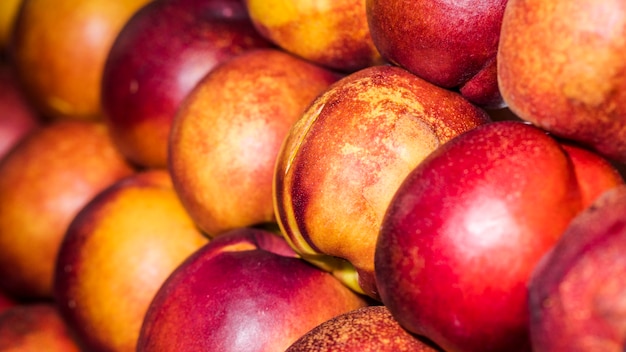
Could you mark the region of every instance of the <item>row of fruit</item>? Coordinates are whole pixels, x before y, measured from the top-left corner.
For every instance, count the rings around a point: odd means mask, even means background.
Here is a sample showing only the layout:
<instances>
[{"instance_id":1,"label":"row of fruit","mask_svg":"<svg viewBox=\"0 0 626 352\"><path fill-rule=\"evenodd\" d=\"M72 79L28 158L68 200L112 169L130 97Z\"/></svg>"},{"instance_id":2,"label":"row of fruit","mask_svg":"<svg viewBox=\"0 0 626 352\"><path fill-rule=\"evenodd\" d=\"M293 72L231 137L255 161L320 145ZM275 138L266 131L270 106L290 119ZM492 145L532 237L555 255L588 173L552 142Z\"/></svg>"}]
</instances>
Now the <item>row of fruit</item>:
<instances>
[{"instance_id":1,"label":"row of fruit","mask_svg":"<svg viewBox=\"0 0 626 352\"><path fill-rule=\"evenodd\" d=\"M626 251L626 6L622 1L558 0L418 1L376 0L0 0L0 351L463 351L622 351L626 342L624 310Z\"/></svg>"}]
</instances>

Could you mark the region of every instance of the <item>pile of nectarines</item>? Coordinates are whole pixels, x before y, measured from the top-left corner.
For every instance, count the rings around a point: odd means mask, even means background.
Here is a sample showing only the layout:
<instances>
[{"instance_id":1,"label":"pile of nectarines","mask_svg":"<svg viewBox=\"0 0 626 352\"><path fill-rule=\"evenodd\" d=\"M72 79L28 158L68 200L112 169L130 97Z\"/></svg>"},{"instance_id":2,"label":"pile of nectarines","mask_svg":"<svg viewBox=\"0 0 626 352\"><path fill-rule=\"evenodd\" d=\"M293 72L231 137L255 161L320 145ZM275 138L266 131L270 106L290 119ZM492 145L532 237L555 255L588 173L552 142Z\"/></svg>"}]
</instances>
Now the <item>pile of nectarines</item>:
<instances>
[{"instance_id":1,"label":"pile of nectarines","mask_svg":"<svg viewBox=\"0 0 626 352\"><path fill-rule=\"evenodd\" d=\"M622 351L626 348L626 31L626 3L622 0L433 0L0 0L0 351L271 351L415 351L419 352Z\"/></svg>"}]
</instances>

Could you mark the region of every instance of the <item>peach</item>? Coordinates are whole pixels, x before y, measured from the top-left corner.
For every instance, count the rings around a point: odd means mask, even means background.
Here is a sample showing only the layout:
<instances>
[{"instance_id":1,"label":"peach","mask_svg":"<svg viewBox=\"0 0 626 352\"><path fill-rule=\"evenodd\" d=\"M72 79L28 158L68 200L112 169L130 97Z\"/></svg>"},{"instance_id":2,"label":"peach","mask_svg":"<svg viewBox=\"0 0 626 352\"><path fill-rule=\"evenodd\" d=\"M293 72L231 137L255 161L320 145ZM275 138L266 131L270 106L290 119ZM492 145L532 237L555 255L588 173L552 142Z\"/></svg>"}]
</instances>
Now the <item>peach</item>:
<instances>
[{"instance_id":1,"label":"peach","mask_svg":"<svg viewBox=\"0 0 626 352\"><path fill-rule=\"evenodd\" d=\"M359 0L339 0L322 2L314 0L285 1L279 0L245 0L252 21L260 33L286 51L319 65L343 72L352 72L373 65L382 63L383 61L371 38L366 16L365 1Z\"/></svg>"},{"instance_id":2,"label":"peach","mask_svg":"<svg viewBox=\"0 0 626 352\"><path fill-rule=\"evenodd\" d=\"M141 332L137 352L162 351L248 351L283 351L302 335L323 322L335 316L367 305L367 300L353 292L331 275L298 258L283 238L265 230L250 228L239 228L220 235L189 257L167 280L156 295L147 312Z\"/></svg>"},{"instance_id":3,"label":"peach","mask_svg":"<svg viewBox=\"0 0 626 352\"><path fill-rule=\"evenodd\" d=\"M384 305L370 305L334 317L312 329L287 348L284 352L311 352L322 351L345 352L437 352L442 351L430 342L419 336L411 334L399 324Z\"/></svg>"},{"instance_id":4,"label":"peach","mask_svg":"<svg viewBox=\"0 0 626 352\"><path fill-rule=\"evenodd\" d=\"M608 190L621 185L625 182L623 177L618 168L598 153L577 144L566 141L560 141L561 145L569 157L573 164L581 192L582 200L582 204L584 208L592 205L596 198Z\"/></svg>"},{"instance_id":5,"label":"peach","mask_svg":"<svg viewBox=\"0 0 626 352\"><path fill-rule=\"evenodd\" d=\"M33 103L45 116L55 119L98 119L102 117L100 98L100 87L105 61L112 44L122 27L132 14L150 0L127 0L121 1L99 0L30 0L24 1L17 16L11 39L10 56L16 67L19 79Z\"/></svg>"},{"instance_id":6,"label":"peach","mask_svg":"<svg viewBox=\"0 0 626 352\"><path fill-rule=\"evenodd\" d=\"M626 294L626 281L623 275L626 269L624 254L626 247L626 186L620 186L604 192L592 205L573 219L554 248L545 255L533 271L528 287L530 311L530 330L532 345L535 351L570 351L574 352L593 351L615 352L623 351L626 333L624 329L626 309L624 305L624 298Z\"/></svg>"},{"instance_id":7,"label":"peach","mask_svg":"<svg viewBox=\"0 0 626 352\"><path fill-rule=\"evenodd\" d=\"M167 146L172 123L179 105L203 76L221 62L240 54L251 48L268 47L272 44L263 38L252 25L242 1L238 0L156 0L142 8L131 17L116 39L107 57L102 82L102 100L105 121L109 127L114 141L123 154L137 164L147 167L165 167L167 163Z\"/></svg>"},{"instance_id":8,"label":"peach","mask_svg":"<svg viewBox=\"0 0 626 352\"><path fill-rule=\"evenodd\" d=\"M430 82L442 87L459 91L466 98L476 104L485 107L501 107L505 105L499 90L497 79L497 51L503 14L508 0L468 1L454 1L444 0L422 1L380 0L366 0L367 17L373 42L385 59L404 68Z\"/></svg>"},{"instance_id":9,"label":"peach","mask_svg":"<svg viewBox=\"0 0 626 352\"><path fill-rule=\"evenodd\" d=\"M137 173L115 183L100 193L79 212L70 225L59 250L54 279L54 296L62 314L85 347L92 351L134 351L143 319L150 303L159 288L172 271L191 254L209 241L200 231L184 209L174 190L168 173L160 168Z\"/></svg>"},{"instance_id":10,"label":"peach","mask_svg":"<svg viewBox=\"0 0 626 352\"><path fill-rule=\"evenodd\" d=\"M375 259L376 277L382 301L401 325L411 332L425 336L446 351L528 351L530 346L529 333L529 311L527 286L532 270L542 257L555 245L570 222L584 208L574 165L557 140L535 126L517 121L501 121L480 126L453 139L435 151L409 174L397 191L386 212L377 242Z\"/></svg>"},{"instance_id":11,"label":"peach","mask_svg":"<svg viewBox=\"0 0 626 352\"><path fill-rule=\"evenodd\" d=\"M626 162L626 77L626 41L626 3L619 0L596 1L592 0L509 0L503 17L499 47L497 57L499 86L503 98L511 110L521 118L545 129L560 137L577 141L611 159Z\"/></svg>"},{"instance_id":12,"label":"peach","mask_svg":"<svg viewBox=\"0 0 626 352\"><path fill-rule=\"evenodd\" d=\"M135 171L115 148L109 137L108 130L102 123L83 121L58 121L44 126L25 137L0 163L0 278L0 287L16 297L42 298L51 296L54 264L59 247L69 224L82 207L98 193L114 182L131 174Z\"/></svg>"},{"instance_id":13,"label":"peach","mask_svg":"<svg viewBox=\"0 0 626 352\"><path fill-rule=\"evenodd\" d=\"M169 148L169 166L175 187L189 213L203 231L212 237L234 228L275 222L272 198L272 181L275 162L281 145L290 128L314 98L338 78L338 74L276 49L259 49L248 51L216 67L203 78L183 102L173 122Z\"/></svg>"},{"instance_id":14,"label":"peach","mask_svg":"<svg viewBox=\"0 0 626 352\"><path fill-rule=\"evenodd\" d=\"M82 351L81 347L74 338L73 333L58 311L57 306L49 302L36 302L36 303L16 305L0 314L0 351L7 352L42 351L51 352L78 352Z\"/></svg>"},{"instance_id":15,"label":"peach","mask_svg":"<svg viewBox=\"0 0 626 352\"><path fill-rule=\"evenodd\" d=\"M279 224L285 236L300 255L319 266L333 272L350 287L374 298L378 298L374 275L374 254L376 241L384 213L397 188L409 172L434 150L454 137L489 121L488 115L461 96L427 82L401 68L387 65L370 67L351 74L337 82L317 98L308 108L301 119L292 127L279 154L275 172L274 185L275 206Z\"/></svg>"},{"instance_id":16,"label":"peach","mask_svg":"<svg viewBox=\"0 0 626 352\"><path fill-rule=\"evenodd\" d=\"M37 127L42 125L42 120L25 96L14 75L13 67L8 63L0 61L0 160L12 149L12 147L16 144L26 135Z\"/></svg>"}]
</instances>

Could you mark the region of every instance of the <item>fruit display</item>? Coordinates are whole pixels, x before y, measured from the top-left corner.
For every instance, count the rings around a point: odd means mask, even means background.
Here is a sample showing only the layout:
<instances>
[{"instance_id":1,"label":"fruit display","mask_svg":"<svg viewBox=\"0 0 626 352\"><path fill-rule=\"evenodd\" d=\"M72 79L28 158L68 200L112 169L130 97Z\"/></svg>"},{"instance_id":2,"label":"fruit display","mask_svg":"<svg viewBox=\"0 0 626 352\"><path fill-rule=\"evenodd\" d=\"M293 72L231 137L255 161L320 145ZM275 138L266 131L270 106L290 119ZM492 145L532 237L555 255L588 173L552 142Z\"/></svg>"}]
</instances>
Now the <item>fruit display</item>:
<instances>
[{"instance_id":1,"label":"fruit display","mask_svg":"<svg viewBox=\"0 0 626 352\"><path fill-rule=\"evenodd\" d=\"M134 352L230 351L237 352L519 352L616 352L625 350L626 235L626 4L622 1L562 0L416 1L378 0L0 0L0 351Z\"/></svg>"}]
</instances>

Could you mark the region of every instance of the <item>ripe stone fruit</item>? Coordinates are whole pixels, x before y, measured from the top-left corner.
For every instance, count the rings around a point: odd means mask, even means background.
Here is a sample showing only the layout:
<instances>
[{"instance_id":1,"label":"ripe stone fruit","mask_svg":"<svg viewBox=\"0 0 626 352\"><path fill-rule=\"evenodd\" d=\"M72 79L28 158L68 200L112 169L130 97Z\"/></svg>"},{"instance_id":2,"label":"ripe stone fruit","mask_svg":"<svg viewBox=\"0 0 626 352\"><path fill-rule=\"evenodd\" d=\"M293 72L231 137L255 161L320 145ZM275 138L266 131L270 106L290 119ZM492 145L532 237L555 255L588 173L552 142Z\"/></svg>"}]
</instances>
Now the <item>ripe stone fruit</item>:
<instances>
[{"instance_id":1,"label":"ripe stone fruit","mask_svg":"<svg viewBox=\"0 0 626 352\"><path fill-rule=\"evenodd\" d=\"M156 295L146 315L138 344L137 352L160 351L283 351L297 339L314 327L335 316L367 305L367 301L343 285L331 275L298 258L283 238L265 230L250 228L239 228L217 237L186 260L167 280Z\"/></svg>"},{"instance_id":2,"label":"ripe stone fruit","mask_svg":"<svg viewBox=\"0 0 626 352\"><path fill-rule=\"evenodd\" d=\"M317 64L344 72L352 72L376 64L382 63L382 59L370 36L365 9L365 0L343 0L327 1L305 0L290 1L276 0L245 0L251 19L260 33L286 51L292 53Z\"/></svg>"},{"instance_id":3,"label":"ripe stone fruit","mask_svg":"<svg viewBox=\"0 0 626 352\"><path fill-rule=\"evenodd\" d=\"M79 212L70 225L59 250L54 279L54 296L61 312L83 344L91 351L135 351L143 318L154 295L170 273L191 254L209 241L195 225L181 204L172 186L169 173L162 169L153 169L134 174L119 181L100 193Z\"/></svg>"},{"instance_id":4,"label":"ripe stone fruit","mask_svg":"<svg viewBox=\"0 0 626 352\"><path fill-rule=\"evenodd\" d=\"M382 300L402 326L411 332L425 336L447 351L528 351L530 344L528 330L529 319L527 284L532 270L541 257L554 246L569 223L583 208L580 191L572 162L556 140L539 128L519 121L502 121L484 125L457 137L435 151L409 174L393 197L382 223L375 254L376 277Z\"/></svg>"},{"instance_id":5,"label":"ripe stone fruit","mask_svg":"<svg viewBox=\"0 0 626 352\"><path fill-rule=\"evenodd\" d=\"M16 17L20 7L22 0L4 0L0 2L0 56L7 50L11 36L12 31Z\"/></svg>"},{"instance_id":6,"label":"ripe stone fruit","mask_svg":"<svg viewBox=\"0 0 626 352\"><path fill-rule=\"evenodd\" d=\"M302 114L309 103L320 93L338 78L337 74L277 49L251 50L228 61L209 72L183 102L173 122L169 148L169 166L175 187L183 203L200 228L212 237L230 229L275 221L272 197L272 183L275 160L281 145L291 126Z\"/></svg>"},{"instance_id":7,"label":"ripe stone fruit","mask_svg":"<svg viewBox=\"0 0 626 352\"><path fill-rule=\"evenodd\" d=\"M560 143L572 162L577 176L582 198L582 204L584 208L590 206L601 194L610 189L618 186L624 184L624 179L617 167L599 154L575 143L567 141L561 141Z\"/></svg>"},{"instance_id":8,"label":"ripe stone fruit","mask_svg":"<svg viewBox=\"0 0 626 352\"><path fill-rule=\"evenodd\" d=\"M552 251L545 255L535 269L529 284L529 296L531 316L530 330L533 347L536 351L571 351L575 352L590 351L623 351L626 332L623 328L626 322L624 300L626 293L626 282L624 275L626 268L626 260L623 254L626 247L626 187L622 186L606 191L588 208L574 219Z\"/></svg>"},{"instance_id":9,"label":"ripe stone fruit","mask_svg":"<svg viewBox=\"0 0 626 352\"><path fill-rule=\"evenodd\" d=\"M107 129L102 123L83 121L58 121L46 125L25 137L0 163L0 278L0 288L17 297L40 298L50 297L52 293L52 278L57 252L68 225L81 208L102 190L114 182L133 173L133 169L115 148L109 137Z\"/></svg>"},{"instance_id":10,"label":"ripe stone fruit","mask_svg":"<svg viewBox=\"0 0 626 352\"><path fill-rule=\"evenodd\" d=\"M241 0L156 0L142 8L129 20L116 39L107 58L102 84L102 99L105 121L109 127L114 141L123 154L139 165L150 167L165 167L167 163L167 147L172 121L181 102L203 76L218 64L251 48L270 47L271 43L259 35L251 23Z\"/></svg>"},{"instance_id":11,"label":"ripe stone fruit","mask_svg":"<svg viewBox=\"0 0 626 352\"><path fill-rule=\"evenodd\" d=\"M508 105L520 118L533 123L558 136L577 141L614 160L626 163L626 77L624 73L626 69L626 42L626 5L623 1L563 0L550 1L540 0L510 0L504 15L498 57L498 77L501 94Z\"/></svg>"},{"instance_id":12,"label":"ripe stone fruit","mask_svg":"<svg viewBox=\"0 0 626 352\"><path fill-rule=\"evenodd\" d=\"M57 307L54 303L48 302L34 302L29 304L18 304L0 314L0 350L10 352L36 351L57 352L81 352L81 347L74 338L73 333L58 311Z\"/></svg>"},{"instance_id":13,"label":"ripe stone fruit","mask_svg":"<svg viewBox=\"0 0 626 352\"><path fill-rule=\"evenodd\" d=\"M112 44L122 27L134 12L150 0L30 0L24 2L18 14L12 36L10 52L20 80L33 103L45 116L55 119L101 119L100 87L105 61Z\"/></svg>"},{"instance_id":14,"label":"ripe stone fruit","mask_svg":"<svg viewBox=\"0 0 626 352\"><path fill-rule=\"evenodd\" d=\"M366 0L367 17L372 38L374 43L384 58L439 86L460 91L462 95L472 102L485 107L500 107L504 105L498 88L496 59L502 18L508 0L470 1L450 1L444 0L426 1L374 0Z\"/></svg>"},{"instance_id":15,"label":"ripe stone fruit","mask_svg":"<svg viewBox=\"0 0 626 352\"><path fill-rule=\"evenodd\" d=\"M34 129L42 124L41 118L31 105L24 95L18 82L15 78L12 66L6 63L0 63L0 159L2 159L10 150L17 143L27 134Z\"/></svg>"},{"instance_id":16,"label":"ripe stone fruit","mask_svg":"<svg viewBox=\"0 0 626 352\"><path fill-rule=\"evenodd\" d=\"M323 351L346 352L434 352L442 351L428 341L410 333L402 328L384 305L370 305L342 314L328 320L314 328L300 338L284 351L289 352L310 352Z\"/></svg>"},{"instance_id":17,"label":"ripe stone fruit","mask_svg":"<svg viewBox=\"0 0 626 352\"><path fill-rule=\"evenodd\" d=\"M487 114L459 95L431 84L401 68L392 66L373 66L351 74L330 87L309 106L301 119L292 127L279 154L275 172L274 191L276 212L281 229L296 251L306 259L325 269L333 272L345 283L356 291L378 298L374 276L374 249L382 218L392 196L406 175L430 153L455 136L490 121Z\"/></svg>"}]
</instances>

